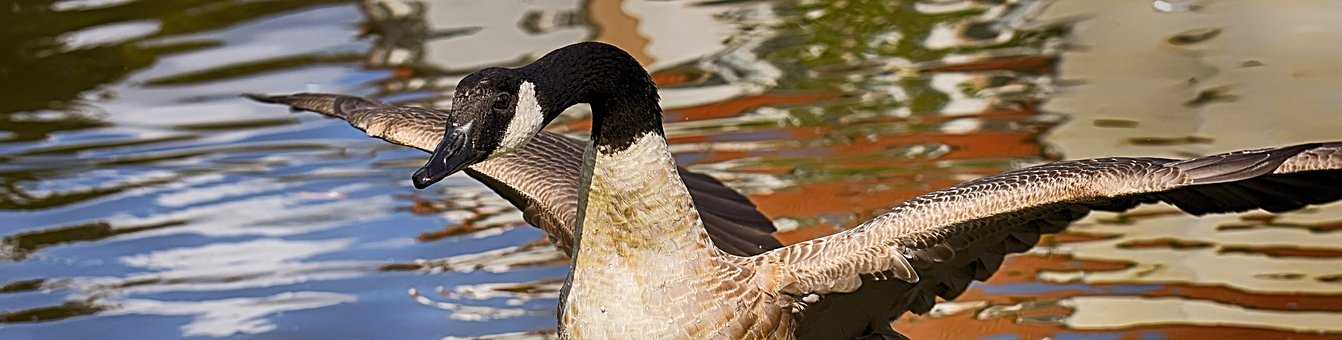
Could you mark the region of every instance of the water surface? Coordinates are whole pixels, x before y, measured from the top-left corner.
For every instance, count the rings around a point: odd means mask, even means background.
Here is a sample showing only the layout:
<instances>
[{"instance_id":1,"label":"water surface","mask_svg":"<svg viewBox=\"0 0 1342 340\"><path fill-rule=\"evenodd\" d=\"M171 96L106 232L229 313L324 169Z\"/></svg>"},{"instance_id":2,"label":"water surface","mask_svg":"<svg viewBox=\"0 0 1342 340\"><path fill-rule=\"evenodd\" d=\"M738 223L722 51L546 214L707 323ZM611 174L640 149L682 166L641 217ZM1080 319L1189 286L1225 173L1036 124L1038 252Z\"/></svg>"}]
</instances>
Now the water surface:
<instances>
[{"instance_id":1,"label":"water surface","mask_svg":"<svg viewBox=\"0 0 1342 340\"><path fill-rule=\"evenodd\" d=\"M1338 46L1342 25L1326 15L1342 9L1332 2L1201 2L1183 11L1161 12L1147 2L1039 1L575 1L20 1L0 11L8 26L0 31L0 80L0 217L0 338L438 338L549 331L553 328L557 290L567 270L565 259L505 201L463 175L417 192L406 179L426 155L366 137L342 122L244 101L237 93L319 91L373 96L390 102L444 107L457 80L480 67L521 65L554 48L585 40L607 41L631 51L661 86L668 136L678 161L747 193L779 226L786 243L826 235L865 220L902 199L974 178L1047 161L1112 155L1195 156L1238 148L1340 139ZM1329 206L1281 215L1254 213L1194 219L1157 205L1122 215L1096 214L1024 255L1012 257L995 277L927 316L905 317L895 327L915 338L1172 338L1220 336L1342 337L1342 206ZM577 108L552 130L582 135L590 125Z\"/></svg>"}]
</instances>

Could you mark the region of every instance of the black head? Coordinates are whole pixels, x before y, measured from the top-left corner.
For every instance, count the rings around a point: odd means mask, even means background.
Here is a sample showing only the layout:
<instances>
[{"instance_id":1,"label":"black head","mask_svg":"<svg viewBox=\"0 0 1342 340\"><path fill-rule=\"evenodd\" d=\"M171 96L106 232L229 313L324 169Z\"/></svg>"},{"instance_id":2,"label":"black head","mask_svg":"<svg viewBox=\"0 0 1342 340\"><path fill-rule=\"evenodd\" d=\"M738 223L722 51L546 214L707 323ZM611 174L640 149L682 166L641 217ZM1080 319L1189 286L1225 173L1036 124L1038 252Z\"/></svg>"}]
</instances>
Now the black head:
<instances>
[{"instance_id":1,"label":"black head","mask_svg":"<svg viewBox=\"0 0 1342 340\"><path fill-rule=\"evenodd\" d=\"M460 81L453 100L452 114L442 141L427 164L416 172L412 178L416 187L422 189L470 165L520 150L532 136L567 108L578 103L592 103L594 118L593 140L600 146L627 147L635 137L650 131L661 133L661 119L657 93L649 75L633 57L616 47L603 43L585 42L567 46L551 52L531 64L516 69L490 68L473 73Z\"/></svg>"},{"instance_id":2,"label":"black head","mask_svg":"<svg viewBox=\"0 0 1342 340\"><path fill-rule=\"evenodd\" d=\"M422 189L470 165L517 150L524 145L528 138L538 132L544 119L537 102L534 83L527 81L518 70L503 68L487 68L469 75L460 81L456 89L450 116L442 141L435 150L429 162L416 172L412 177L415 187Z\"/></svg>"}]
</instances>

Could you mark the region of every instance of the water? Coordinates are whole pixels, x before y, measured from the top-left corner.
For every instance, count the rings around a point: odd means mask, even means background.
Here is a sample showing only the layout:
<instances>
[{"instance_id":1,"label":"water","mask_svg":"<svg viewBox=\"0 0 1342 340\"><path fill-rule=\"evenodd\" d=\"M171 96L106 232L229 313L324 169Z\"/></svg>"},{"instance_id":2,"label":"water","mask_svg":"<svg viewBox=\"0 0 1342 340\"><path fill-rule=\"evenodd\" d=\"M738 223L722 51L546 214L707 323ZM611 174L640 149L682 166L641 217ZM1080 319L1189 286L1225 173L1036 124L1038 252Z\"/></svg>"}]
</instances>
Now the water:
<instances>
[{"instance_id":1,"label":"water","mask_svg":"<svg viewBox=\"0 0 1342 340\"><path fill-rule=\"evenodd\" d=\"M1149 2L1039 1L471 1L35 1L5 5L0 71L0 226L0 338L439 338L551 330L557 289L566 263L507 203L462 175L422 192L411 189L407 177L426 155L365 137L342 122L247 102L236 94L318 91L366 95L401 103L440 106L459 78L480 67L518 65L556 47L591 38L632 50L662 86L669 138L679 161L744 191L784 230L778 236L789 243L824 235L865 220L898 201L957 182L1049 160L1114 155L1192 156L1239 148L1341 138L1335 93L1342 80L1335 63L1342 25L1327 17L1341 8L1333 2L1198 2L1186 12L1158 12ZM895 326L915 338L1170 338L1230 336L1314 338L1342 336L1342 207L1330 206L1282 215L1258 213L1193 219L1156 205L1123 215L1096 214L1024 255L1012 257L995 277L927 316L905 317ZM579 117L553 126L556 130L584 134L588 123Z\"/></svg>"}]
</instances>

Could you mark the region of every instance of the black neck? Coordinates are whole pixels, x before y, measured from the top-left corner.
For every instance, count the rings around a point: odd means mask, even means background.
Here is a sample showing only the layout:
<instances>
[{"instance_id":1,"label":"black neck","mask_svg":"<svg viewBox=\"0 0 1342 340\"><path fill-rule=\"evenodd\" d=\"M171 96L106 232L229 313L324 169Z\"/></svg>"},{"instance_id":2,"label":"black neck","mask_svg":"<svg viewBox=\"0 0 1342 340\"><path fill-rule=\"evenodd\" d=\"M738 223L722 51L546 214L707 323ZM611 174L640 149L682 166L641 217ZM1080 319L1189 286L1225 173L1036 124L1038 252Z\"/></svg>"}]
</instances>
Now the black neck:
<instances>
[{"instance_id":1,"label":"black neck","mask_svg":"<svg viewBox=\"0 0 1342 340\"><path fill-rule=\"evenodd\" d=\"M599 42L586 42L567 46L549 53L535 62L520 69L526 78L533 80L547 125L567 108L578 103L590 103L593 113L592 140L602 152L616 152L626 149L639 137L651 131L662 135L661 112L657 90L649 75L633 57L616 47Z\"/></svg>"}]
</instances>

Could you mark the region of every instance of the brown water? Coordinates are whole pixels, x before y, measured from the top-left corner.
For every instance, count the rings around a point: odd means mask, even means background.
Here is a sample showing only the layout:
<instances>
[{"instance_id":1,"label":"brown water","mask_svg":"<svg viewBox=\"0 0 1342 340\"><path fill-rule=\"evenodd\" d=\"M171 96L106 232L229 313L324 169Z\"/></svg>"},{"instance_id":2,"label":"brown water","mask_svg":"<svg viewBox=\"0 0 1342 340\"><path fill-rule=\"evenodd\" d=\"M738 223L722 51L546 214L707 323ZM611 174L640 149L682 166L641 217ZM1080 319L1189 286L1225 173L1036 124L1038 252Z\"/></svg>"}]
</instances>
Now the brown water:
<instances>
[{"instance_id":1,"label":"brown water","mask_svg":"<svg viewBox=\"0 0 1342 340\"><path fill-rule=\"evenodd\" d=\"M750 196L783 230L778 236L791 243L849 227L906 198L968 179L1049 160L1110 155L1191 156L1244 147L1342 139L1339 101L1342 24L1328 15L1342 10L1332 1L1258 2L1201 1L1189 11L1160 13L1147 1L636 1L632 0L384 1L33 1L15 1L0 9L0 90L0 260L0 339L237 337L254 338L441 338L549 330L566 261L511 206L468 178L457 175L427 191L414 191L406 180L425 155L365 137L342 122L243 101L237 93L319 91L367 95L405 104L439 105L460 77L480 67L518 65L556 47L583 40L604 40L631 50L661 84L669 137L680 163L722 179ZM895 326L915 338L1338 338L1342 327L1342 205L1279 215L1259 213L1193 219L1156 205L1123 215L1097 214L1023 255L1010 258L997 276L928 316L906 317ZM588 124L575 118L553 128L582 135Z\"/></svg>"}]
</instances>

